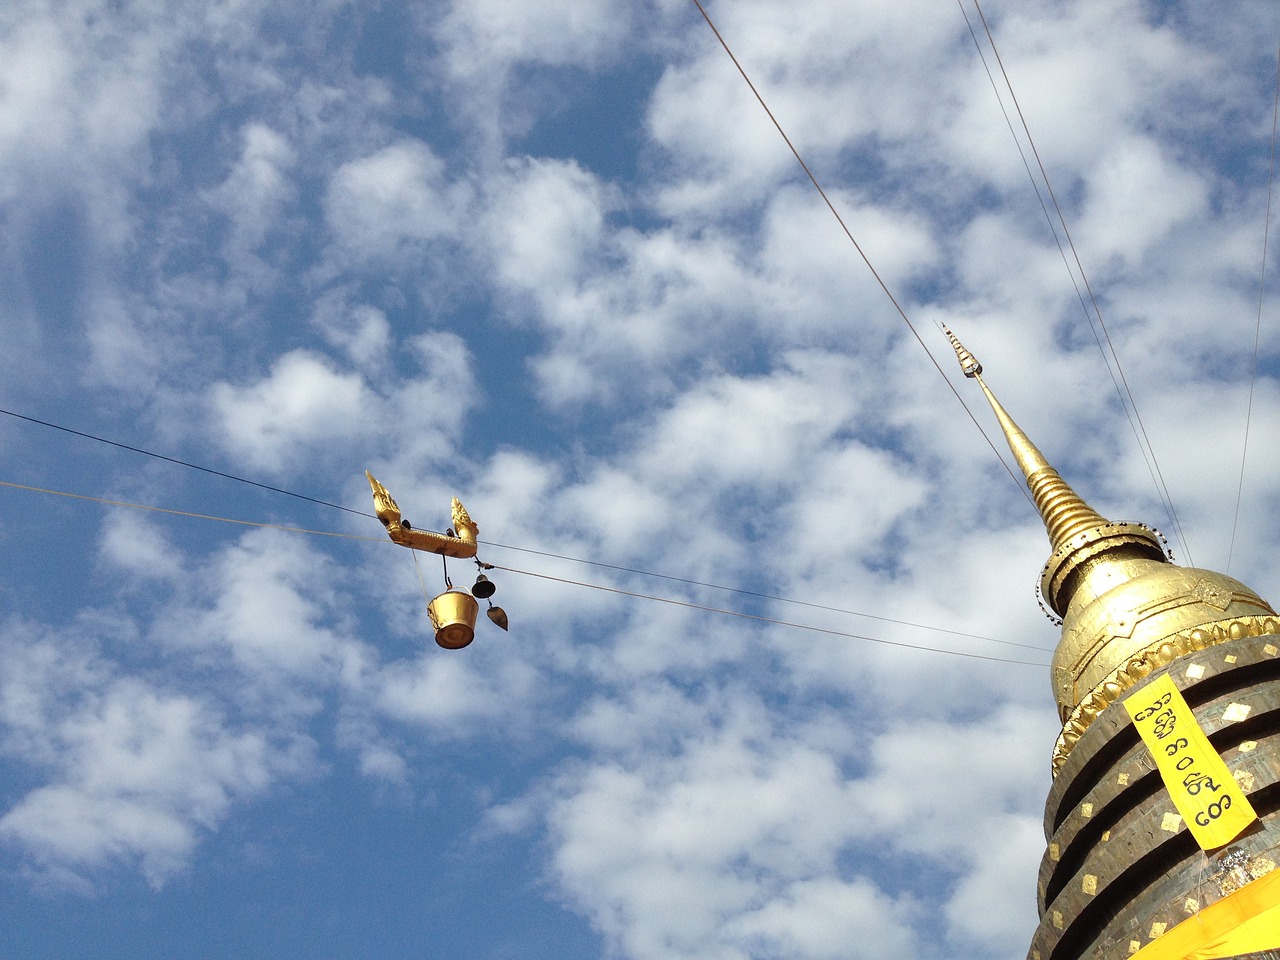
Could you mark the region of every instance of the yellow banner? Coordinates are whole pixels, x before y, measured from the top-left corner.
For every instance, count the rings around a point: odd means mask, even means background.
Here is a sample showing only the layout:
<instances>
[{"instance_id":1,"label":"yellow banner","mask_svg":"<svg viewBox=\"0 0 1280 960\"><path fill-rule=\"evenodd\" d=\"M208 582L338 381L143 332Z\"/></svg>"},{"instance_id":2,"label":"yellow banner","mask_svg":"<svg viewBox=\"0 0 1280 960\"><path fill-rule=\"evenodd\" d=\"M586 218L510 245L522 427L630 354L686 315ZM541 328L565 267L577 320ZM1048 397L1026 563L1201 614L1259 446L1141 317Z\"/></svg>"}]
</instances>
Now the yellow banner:
<instances>
[{"instance_id":1,"label":"yellow banner","mask_svg":"<svg viewBox=\"0 0 1280 960\"><path fill-rule=\"evenodd\" d=\"M1179 813L1201 847L1206 850L1221 847L1237 837L1257 816L1224 762L1214 749L1171 677L1166 673L1123 701L1134 724L1155 760L1157 767Z\"/></svg>"},{"instance_id":2,"label":"yellow banner","mask_svg":"<svg viewBox=\"0 0 1280 960\"><path fill-rule=\"evenodd\" d=\"M1174 927L1132 955L1130 960L1222 960L1280 949L1280 869L1247 884Z\"/></svg>"}]
</instances>

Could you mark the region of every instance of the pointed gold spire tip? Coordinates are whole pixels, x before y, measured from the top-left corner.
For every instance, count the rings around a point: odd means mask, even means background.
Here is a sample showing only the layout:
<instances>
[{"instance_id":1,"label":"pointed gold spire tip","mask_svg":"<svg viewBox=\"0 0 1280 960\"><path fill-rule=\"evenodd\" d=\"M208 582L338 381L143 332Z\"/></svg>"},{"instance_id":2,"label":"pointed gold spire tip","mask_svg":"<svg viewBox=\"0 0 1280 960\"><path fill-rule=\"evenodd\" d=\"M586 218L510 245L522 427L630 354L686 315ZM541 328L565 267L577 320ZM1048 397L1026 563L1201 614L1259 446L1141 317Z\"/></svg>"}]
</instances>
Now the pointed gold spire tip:
<instances>
[{"instance_id":1,"label":"pointed gold spire tip","mask_svg":"<svg viewBox=\"0 0 1280 960\"><path fill-rule=\"evenodd\" d=\"M964 375L968 378L976 378L980 376L983 368L981 364L961 343L948 327L943 324L942 329L951 343L959 361Z\"/></svg>"},{"instance_id":2,"label":"pointed gold spire tip","mask_svg":"<svg viewBox=\"0 0 1280 960\"><path fill-rule=\"evenodd\" d=\"M995 415L1016 462L1025 479L1035 505L1045 525L1048 537L1055 556L1077 537L1085 532L1105 527L1109 522L1095 511L1068 485L1005 410L981 376L982 366L946 326L942 328L952 345L966 377L976 379ZM1063 615L1067 600L1066 595L1059 597L1056 587L1046 581L1044 596L1059 616Z\"/></svg>"}]
</instances>

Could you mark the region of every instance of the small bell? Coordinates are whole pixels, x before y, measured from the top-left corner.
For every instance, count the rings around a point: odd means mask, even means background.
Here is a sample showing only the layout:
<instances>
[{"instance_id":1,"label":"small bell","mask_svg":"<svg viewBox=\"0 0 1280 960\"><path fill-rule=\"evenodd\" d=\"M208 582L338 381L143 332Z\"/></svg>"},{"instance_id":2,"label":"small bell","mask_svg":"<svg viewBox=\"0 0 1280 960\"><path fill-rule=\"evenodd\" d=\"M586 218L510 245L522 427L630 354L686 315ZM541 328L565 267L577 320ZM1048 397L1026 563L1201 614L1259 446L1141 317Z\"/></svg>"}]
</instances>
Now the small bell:
<instances>
[{"instance_id":1,"label":"small bell","mask_svg":"<svg viewBox=\"0 0 1280 960\"><path fill-rule=\"evenodd\" d=\"M489 599L496 591L496 587L483 573L479 574L471 591L472 595L480 599Z\"/></svg>"},{"instance_id":2,"label":"small bell","mask_svg":"<svg viewBox=\"0 0 1280 960\"><path fill-rule=\"evenodd\" d=\"M509 631L509 623L508 618L504 610L500 607L495 607L490 601L486 613L489 619L495 624L505 631Z\"/></svg>"}]
</instances>

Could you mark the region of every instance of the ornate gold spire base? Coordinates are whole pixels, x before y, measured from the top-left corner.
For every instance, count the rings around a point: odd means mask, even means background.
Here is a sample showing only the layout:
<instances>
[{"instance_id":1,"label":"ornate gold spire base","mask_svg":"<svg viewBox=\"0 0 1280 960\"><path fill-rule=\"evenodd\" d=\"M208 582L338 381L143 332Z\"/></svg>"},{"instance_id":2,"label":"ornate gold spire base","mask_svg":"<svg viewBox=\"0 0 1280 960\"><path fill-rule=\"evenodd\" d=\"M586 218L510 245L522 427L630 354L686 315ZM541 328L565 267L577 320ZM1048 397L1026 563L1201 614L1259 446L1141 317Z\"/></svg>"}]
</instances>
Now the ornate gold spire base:
<instances>
[{"instance_id":1,"label":"ornate gold spire base","mask_svg":"<svg viewBox=\"0 0 1280 960\"><path fill-rule=\"evenodd\" d=\"M1138 652L1091 690L1066 719L1053 752L1052 772L1056 776L1076 743L1098 716L1113 703L1118 702L1126 690L1155 671L1181 657L1232 640L1280 634L1280 618L1273 616L1250 616L1226 621L1219 621L1184 630L1163 639Z\"/></svg>"}]
</instances>

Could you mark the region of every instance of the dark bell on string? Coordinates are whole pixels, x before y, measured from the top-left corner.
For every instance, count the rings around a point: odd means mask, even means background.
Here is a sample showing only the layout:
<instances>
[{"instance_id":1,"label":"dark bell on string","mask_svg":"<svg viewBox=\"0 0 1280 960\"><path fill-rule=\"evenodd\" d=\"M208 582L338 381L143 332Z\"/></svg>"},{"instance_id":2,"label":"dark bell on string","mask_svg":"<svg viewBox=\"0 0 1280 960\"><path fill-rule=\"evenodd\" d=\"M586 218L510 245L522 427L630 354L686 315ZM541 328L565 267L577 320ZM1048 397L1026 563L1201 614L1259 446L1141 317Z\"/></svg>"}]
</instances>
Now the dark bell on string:
<instances>
[{"instance_id":1,"label":"dark bell on string","mask_svg":"<svg viewBox=\"0 0 1280 960\"><path fill-rule=\"evenodd\" d=\"M479 574L472 588L471 593L476 597L482 599L486 599L492 596L496 591L495 585L483 574Z\"/></svg>"},{"instance_id":2,"label":"dark bell on string","mask_svg":"<svg viewBox=\"0 0 1280 960\"><path fill-rule=\"evenodd\" d=\"M500 607L496 607L490 602L486 614L491 621L505 631L509 631L509 623L508 618L504 610Z\"/></svg>"}]
</instances>

